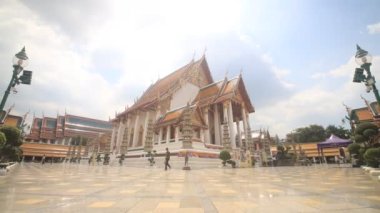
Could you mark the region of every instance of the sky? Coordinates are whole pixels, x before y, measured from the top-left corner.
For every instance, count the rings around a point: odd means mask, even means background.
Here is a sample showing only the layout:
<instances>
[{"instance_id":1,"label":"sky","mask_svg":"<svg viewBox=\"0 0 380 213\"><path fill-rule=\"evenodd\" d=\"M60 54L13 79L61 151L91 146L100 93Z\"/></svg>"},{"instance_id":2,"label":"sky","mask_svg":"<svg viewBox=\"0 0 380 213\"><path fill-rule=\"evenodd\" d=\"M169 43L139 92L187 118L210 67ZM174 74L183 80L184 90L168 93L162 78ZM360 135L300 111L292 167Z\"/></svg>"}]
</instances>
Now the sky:
<instances>
[{"instance_id":1,"label":"sky","mask_svg":"<svg viewBox=\"0 0 380 213\"><path fill-rule=\"evenodd\" d=\"M373 92L366 93L364 83L352 83L354 71L357 66L354 59L357 44L373 55L372 73L380 78L380 0L309 0L253 0L249 1L223 0L202 0L183 1L169 0L155 1L145 0L135 1L113 0L105 1L95 0L69 1L51 0L1 0L0 8L0 90L3 95L12 75L12 58L24 45L29 59L27 70L33 71L32 85L20 85L16 87L17 93L11 93L6 104L6 109L15 104L12 113L22 115L29 111L29 118L45 116L54 117L65 113L105 120L114 118L116 112L121 112L146 90L148 86L194 59L198 59L205 53L214 80L221 80L226 76L230 78L237 76L241 71L248 93L256 111L249 116L252 129L268 129L271 134L283 137L294 129L312 124L349 126L342 123L346 110L343 103L352 108L364 107L362 96L370 101L376 101Z\"/></svg>"}]
</instances>

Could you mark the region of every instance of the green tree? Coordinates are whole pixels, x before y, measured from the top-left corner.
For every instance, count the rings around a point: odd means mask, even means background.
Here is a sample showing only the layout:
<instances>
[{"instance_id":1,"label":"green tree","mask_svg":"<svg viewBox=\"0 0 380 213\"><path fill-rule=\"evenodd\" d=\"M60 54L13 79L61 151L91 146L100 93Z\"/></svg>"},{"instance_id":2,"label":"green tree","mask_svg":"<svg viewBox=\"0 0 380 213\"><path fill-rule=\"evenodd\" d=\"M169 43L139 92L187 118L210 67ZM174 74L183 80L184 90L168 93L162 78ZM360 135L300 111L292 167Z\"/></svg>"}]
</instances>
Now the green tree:
<instances>
[{"instance_id":1,"label":"green tree","mask_svg":"<svg viewBox=\"0 0 380 213\"><path fill-rule=\"evenodd\" d=\"M363 143L365 146L366 147L370 147L373 145L375 136L377 136L379 132L378 129L378 128L375 124L367 122L368 123L360 123L356 128L354 134L354 138L355 142L359 143Z\"/></svg>"},{"instance_id":2,"label":"green tree","mask_svg":"<svg viewBox=\"0 0 380 213\"><path fill-rule=\"evenodd\" d=\"M20 148L21 144L22 146L22 141L21 132L18 128L10 126L4 126L0 127L0 133L5 136L5 142L0 148L0 152L1 156L0 161L19 161L22 155L22 151ZM0 136L1 139L4 136Z\"/></svg>"},{"instance_id":3,"label":"green tree","mask_svg":"<svg viewBox=\"0 0 380 213\"><path fill-rule=\"evenodd\" d=\"M338 127L334 125L328 125L325 130L326 134L327 138L328 137L332 134L333 134L341 138L345 139L349 139L350 135L350 131L342 126L338 126Z\"/></svg>"},{"instance_id":4,"label":"green tree","mask_svg":"<svg viewBox=\"0 0 380 213\"><path fill-rule=\"evenodd\" d=\"M302 143L311 142L317 142L324 141L326 138L326 133L324 127L319 125L310 125L307 127L297 128L296 130L291 133L287 134L287 141L290 142Z\"/></svg>"},{"instance_id":5,"label":"green tree","mask_svg":"<svg viewBox=\"0 0 380 213\"><path fill-rule=\"evenodd\" d=\"M359 151L361 147L360 144L357 143L353 143L351 144L347 147L350 154L351 155L359 155Z\"/></svg>"}]
</instances>

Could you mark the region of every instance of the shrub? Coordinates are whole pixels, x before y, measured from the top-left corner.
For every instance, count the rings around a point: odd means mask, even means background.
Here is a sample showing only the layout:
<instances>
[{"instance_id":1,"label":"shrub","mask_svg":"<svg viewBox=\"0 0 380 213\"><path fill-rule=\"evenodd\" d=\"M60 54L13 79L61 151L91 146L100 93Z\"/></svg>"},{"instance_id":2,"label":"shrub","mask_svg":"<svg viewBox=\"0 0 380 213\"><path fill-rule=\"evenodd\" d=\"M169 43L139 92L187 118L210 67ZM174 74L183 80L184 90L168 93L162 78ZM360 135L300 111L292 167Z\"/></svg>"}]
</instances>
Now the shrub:
<instances>
[{"instance_id":1,"label":"shrub","mask_svg":"<svg viewBox=\"0 0 380 213\"><path fill-rule=\"evenodd\" d=\"M0 132L0 148L4 146L6 142L6 138L4 133Z\"/></svg>"},{"instance_id":2,"label":"shrub","mask_svg":"<svg viewBox=\"0 0 380 213\"><path fill-rule=\"evenodd\" d=\"M367 139L362 135L355 135L354 138L355 142L358 143L362 143L366 141Z\"/></svg>"},{"instance_id":3,"label":"shrub","mask_svg":"<svg viewBox=\"0 0 380 213\"><path fill-rule=\"evenodd\" d=\"M21 135L21 131L15 127L11 126L4 126L0 127L0 132L1 132L5 135L6 139L6 143L12 146L19 146L22 144Z\"/></svg>"},{"instance_id":4,"label":"shrub","mask_svg":"<svg viewBox=\"0 0 380 213\"><path fill-rule=\"evenodd\" d=\"M223 166L225 166L227 161L231 159L231 155L230 154L227 150L222 150L219 155L219 157L222 161Z\"/></svg>"},{"instance_id":5,"label":"shrub","mask_svg":"<svg viewBox=\"0 0 380 213\"><path fill-rule=\"evenodd\" d=\"M380 148L369 148L364 154L364 158L368 166L375 167L375 168L379 167L380 155Z\"/></svg>"},{"instance_id":6,"label":"shrub","mask_svg":"<svg viewBox=\"0 0 380 213\"><path fill-rule=\"evenodd\" d=\"M370 129L372 129L376 131L378 130L378 128L375 124L367 122L368 123L362 123L357 126L355 130L355 135L358 134L363 135L365 130Z\"/></svg>"},{"instance_id":7,"label":"shrub","mask_svg":"<svg viewBox=\"0 0 380 213\"><path fill-rule=\"evenodd\" d=\"M359 155L359 151L361 147L358 143L353 143L348 146L348 150L351 156L352 155Z\"/></svg>"}]
</instances>

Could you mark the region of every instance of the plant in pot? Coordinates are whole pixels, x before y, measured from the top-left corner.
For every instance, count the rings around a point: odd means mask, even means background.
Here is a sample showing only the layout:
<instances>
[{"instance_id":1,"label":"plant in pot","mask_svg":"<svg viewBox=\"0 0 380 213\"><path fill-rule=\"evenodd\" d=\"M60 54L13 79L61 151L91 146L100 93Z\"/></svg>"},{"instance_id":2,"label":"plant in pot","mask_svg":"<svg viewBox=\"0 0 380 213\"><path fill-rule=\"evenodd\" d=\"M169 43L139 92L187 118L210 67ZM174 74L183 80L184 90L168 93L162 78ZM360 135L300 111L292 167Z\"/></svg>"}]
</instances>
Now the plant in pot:
<instances>
[{"instance_id":1,"label":"plant in pot","mask_svg":"<svg viewBox=\"0 0 380 213\"><path fill-rule=\"evenodd\" d=\"M226 166L227 160L228 162L231 158L231 157L230 153L226 150L222 150L219 155L219 157L222 161L223 166Z\"/></svg>"}]
</instances>

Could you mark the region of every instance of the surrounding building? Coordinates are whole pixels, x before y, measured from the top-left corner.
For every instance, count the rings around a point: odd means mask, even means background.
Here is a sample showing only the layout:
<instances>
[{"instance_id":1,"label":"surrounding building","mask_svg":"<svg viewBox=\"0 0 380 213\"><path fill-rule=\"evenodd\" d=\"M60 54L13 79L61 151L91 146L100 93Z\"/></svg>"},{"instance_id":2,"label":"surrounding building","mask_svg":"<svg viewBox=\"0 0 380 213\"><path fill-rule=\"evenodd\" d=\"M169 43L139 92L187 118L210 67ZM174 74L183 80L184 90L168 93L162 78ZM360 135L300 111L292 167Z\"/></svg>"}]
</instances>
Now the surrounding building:
<instances>
[{"instance_id":1,"label":"surrounding building","mask_svg":"<svg viewBox=\"0 0 380 213\"><path fill-rule=\"evenodd\" d=\"M346 118L350 123L351 129L354 130L357 125L361 123L368 122L374 123L375 124L380 127L380 108L377 102L373 102L371 103L367 100L362 97L366 106L361 108L353 109L352 109L347 106L345 106L347 111L348 116L347 114Z\"/></svg>"},{"instance_id":2,"label":"surrounding building","mask_svg":"<svg viewBox=\"0 0 380 213\"><path fill-rule=\"evenodd\" d=\"M0 118L3 117L2 115L4 115L3 121L0 121L0 126L3 125L7 126L11 126L19 128L23 125L24 121L25 120L23 116L20 116L9 114L9 112L3 111L0 114Z\"/></svg>"},{"instance_id":3,"label":"surrounding building","mask_svg":"<svg viewBox=\"0 0 380 213\"><path fill-rule=\"evenodd\" d=\"M244 132L250 132L249 115L255 111L248 94L241 74L231 80L226 77L222 80L214 82L205 56L198 60L191 62L151 85L131 107L127 107L125 111L116 115L113 121L113 128L110 147L111 152L115 154L127 154L127 157L138 157L149 151L156 150L158 154L163 152L167 146L173 154L188 150L193 156L204 157L217 157L221 148L233 150L246 149L247 145L242 142Z\"/></svg>"},{"instance_id":4,"label":"surrounding building","mask_svg":"<svg viewBox=\"0 0 380 213\"><path fill-rule=\"evenodd\" d=\"M88 156L90 152L94 151L99 152L109 152L109 142L112 129L112 125L110 122L68 114L55 118L47 117L37 118L33 118L30 134L25 137L25 142L21 147L23 151L23 156L27 159L33 159L36 157L41 157L44 155L48 158L80 158L83 156Z\"/></svg>"}]
</instances>

